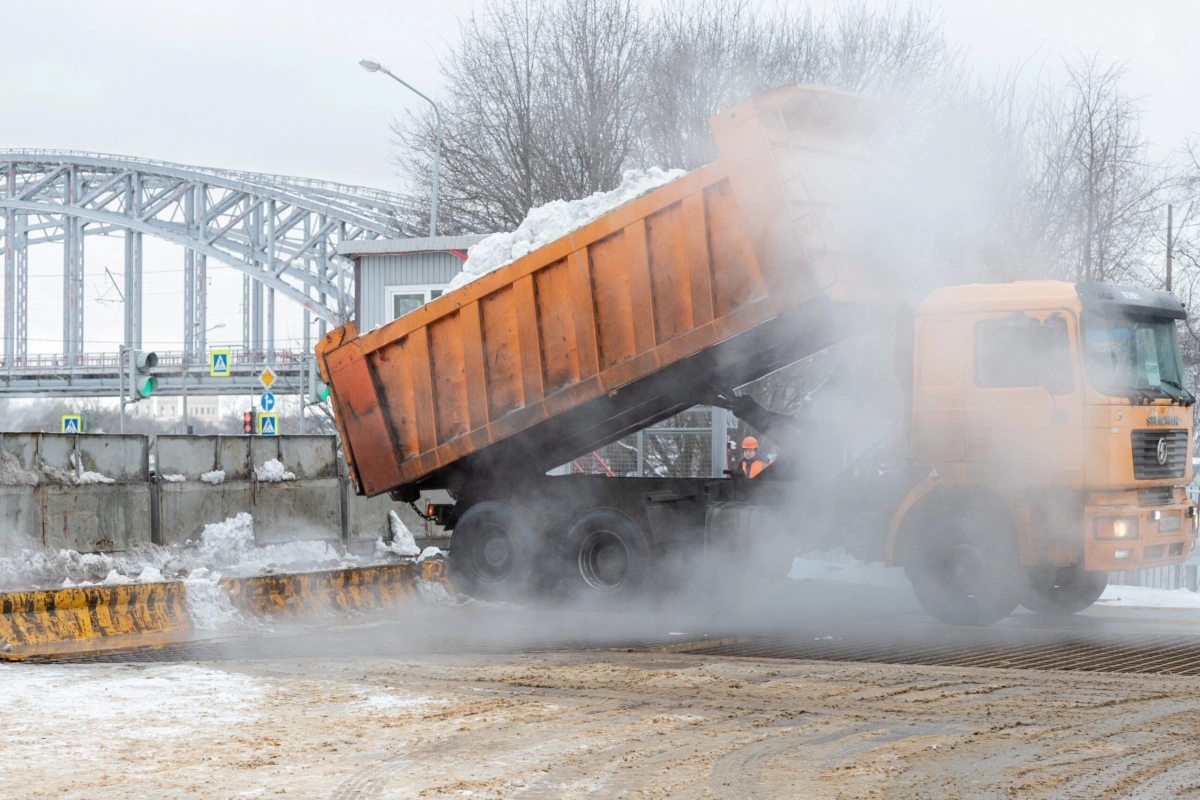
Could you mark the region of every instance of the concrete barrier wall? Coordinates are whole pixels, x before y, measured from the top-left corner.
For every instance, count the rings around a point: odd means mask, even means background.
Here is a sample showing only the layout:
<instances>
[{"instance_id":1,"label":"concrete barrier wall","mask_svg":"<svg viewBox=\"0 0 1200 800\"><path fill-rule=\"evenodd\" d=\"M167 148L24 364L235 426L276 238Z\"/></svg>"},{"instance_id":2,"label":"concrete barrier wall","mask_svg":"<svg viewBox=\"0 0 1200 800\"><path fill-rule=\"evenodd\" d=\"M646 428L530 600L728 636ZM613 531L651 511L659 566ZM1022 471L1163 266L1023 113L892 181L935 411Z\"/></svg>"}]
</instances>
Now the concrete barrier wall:
<instances>
[{"instance_id":1,"label":"concrete barrier wall","mask_svg":"<svg viewBox=\"0 0 1200 800\"><path fill-rule=\"evenodd\" d=\"M90 552L119 552L141 543L179 545L198 538L204 526L246 512L254 516L256 540L261 544L298 540L325 540L359 554L369 554L378 538L391 539L388 512L395 510L421 545L446 543L444 530L421 518L412 508L384 496L369 499L355 495L333 436L248 437L244 436L159 436L22 434L0 434L0 453L5 454L0 475L0 557L36 545ZM258 481L254 470L273 458L279 460L297 479L276 483ZM84 471L98 473L113 482L77 485L77 476ZM224 481L214 484L201 481L201 476L219 470L225 473ZM423 495L423 502L450 502L444 491ZM165 476L184 476L182 481L168 481Z\"/></svg>"}]
</instances>

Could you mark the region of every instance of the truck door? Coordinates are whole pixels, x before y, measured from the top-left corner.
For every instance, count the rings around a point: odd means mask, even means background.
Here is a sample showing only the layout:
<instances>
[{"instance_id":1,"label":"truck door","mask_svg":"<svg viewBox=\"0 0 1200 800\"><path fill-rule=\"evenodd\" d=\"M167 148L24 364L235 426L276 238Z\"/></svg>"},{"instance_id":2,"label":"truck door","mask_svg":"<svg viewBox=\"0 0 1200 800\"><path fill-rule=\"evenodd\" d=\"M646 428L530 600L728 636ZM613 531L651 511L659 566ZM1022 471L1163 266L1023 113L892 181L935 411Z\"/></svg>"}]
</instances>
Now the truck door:
<instances>
[{"instance_id":1,"label":"truck door","mask_svg":"<svg viewBox=\"0 0 1200 800\"><path fill-rule=\"evenodd\" d=\"M1068 308L973 314L968 332L971 369L966 391L965 461L981 468L979 472L995 485L1051 487L1080 486L1082 479L1083 442L1082 431L1082 382L1076 358L1077 318Z\"/></svg>"},{"instance_id":2,"label":"truck door","mask_svg":"<svg viewBox=\"0 0 1200 800\"><path fill-rule=\"evenodd\" d=\"M962 315L917 315L914 327L913 390L913 407L911 441L911 453L916 462L922 464L939 464L963 461L964 456L963 432L964 418L964 376L966 368L966 338L967 318Z\"/></svg>"}]
</instances>

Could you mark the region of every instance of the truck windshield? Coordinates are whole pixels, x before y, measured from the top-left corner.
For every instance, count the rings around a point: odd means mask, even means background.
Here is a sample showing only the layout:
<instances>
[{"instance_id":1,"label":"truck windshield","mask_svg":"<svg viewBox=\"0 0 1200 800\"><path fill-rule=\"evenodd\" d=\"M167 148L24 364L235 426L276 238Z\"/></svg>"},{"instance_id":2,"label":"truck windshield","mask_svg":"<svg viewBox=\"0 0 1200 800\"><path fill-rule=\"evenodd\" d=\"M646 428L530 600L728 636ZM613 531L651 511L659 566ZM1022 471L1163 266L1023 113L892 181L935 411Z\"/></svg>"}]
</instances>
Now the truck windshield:
<instances>
[{"instance_id":1,"label":"truck windshield","mask_svg":"<svg viewBox=\"0 0 1200 800\"><path fill-rule=\"evenodd\" d=\"M1168 396L1178 400L1185 395L1181 357L1174 320L1161 317L1139 316L1113 316L1085 312L1083 322L1088 376L1094 387L1105 394L1118 395Z\"/></svg>"}]
</instances>

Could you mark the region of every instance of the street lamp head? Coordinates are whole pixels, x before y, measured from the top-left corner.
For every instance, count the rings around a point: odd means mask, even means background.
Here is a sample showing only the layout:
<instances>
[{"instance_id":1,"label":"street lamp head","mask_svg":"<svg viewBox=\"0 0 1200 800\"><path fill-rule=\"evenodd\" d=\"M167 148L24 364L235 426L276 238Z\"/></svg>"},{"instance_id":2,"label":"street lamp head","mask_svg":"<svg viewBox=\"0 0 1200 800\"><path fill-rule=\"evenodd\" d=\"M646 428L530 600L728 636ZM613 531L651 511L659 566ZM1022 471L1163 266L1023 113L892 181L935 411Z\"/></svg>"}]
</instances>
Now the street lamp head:
<instances>
[{"instance_id":1,"label":"street lamp head","mask_svg":"<svg viewBox=\"0 0 1200 800\"><path fill-rule=\"evenodd\" d=\"M368 54L361 59L359 63L362 68L369 72L376 72L382 70L387 71L376 56Z\"/></svg>"}]
</instances>

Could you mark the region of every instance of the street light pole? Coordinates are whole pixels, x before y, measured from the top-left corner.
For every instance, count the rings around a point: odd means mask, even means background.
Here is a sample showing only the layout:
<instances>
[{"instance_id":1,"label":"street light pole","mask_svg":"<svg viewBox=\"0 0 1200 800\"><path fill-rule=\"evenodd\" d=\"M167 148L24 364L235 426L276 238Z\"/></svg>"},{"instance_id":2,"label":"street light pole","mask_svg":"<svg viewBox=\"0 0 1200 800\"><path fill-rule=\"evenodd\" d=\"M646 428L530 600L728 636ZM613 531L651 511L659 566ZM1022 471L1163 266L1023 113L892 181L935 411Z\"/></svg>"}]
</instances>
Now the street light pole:
<instances>
[{"instance_id":1,"label":"street light pole","mask_svg":"<svg viewBox=\"0 0 1200 800\"><path fill-rule=\"evenodd\" d=\"M437 131L432 182L432 201L430 227L430 237L436 237L439 188L440 156L440 151L442 140L442 123L438 106L434 101L394 74L374 56L366 55L359 62L362 67L369 72L381 72L391 77L429 103L433 108L437 125Z\"/></svg>"}]
</instances>

